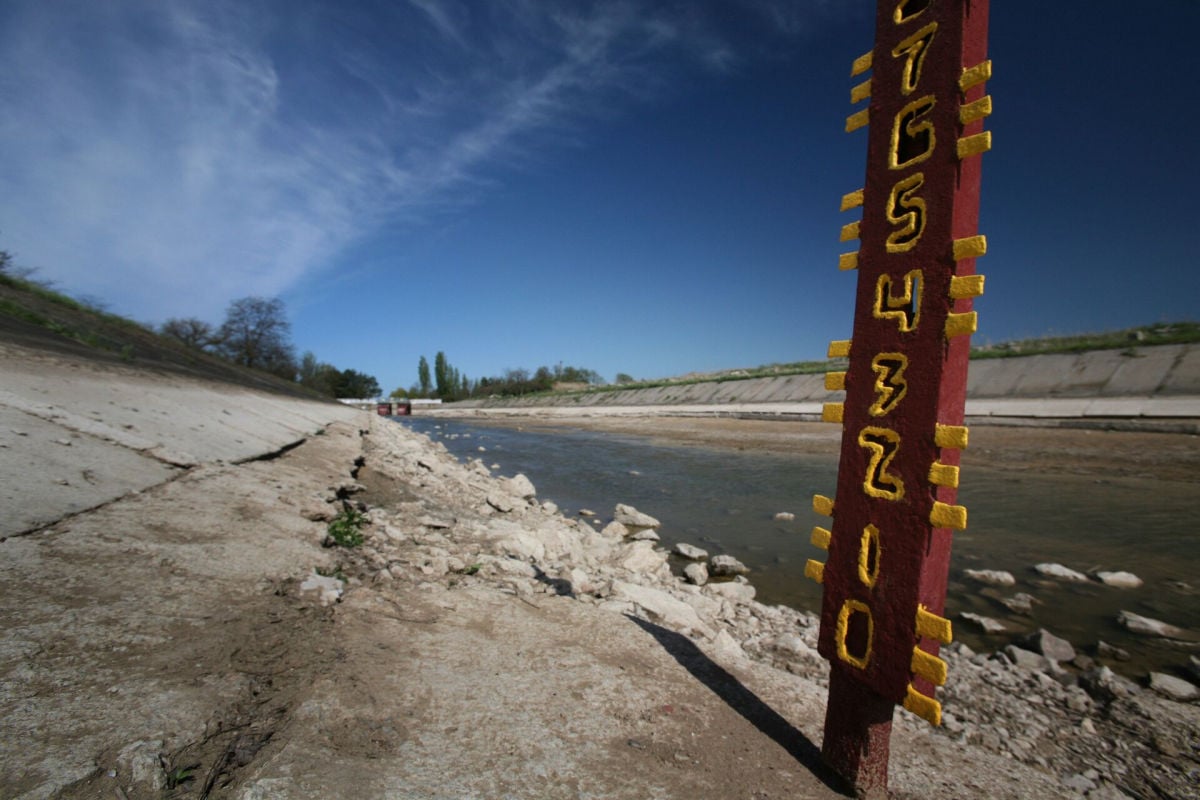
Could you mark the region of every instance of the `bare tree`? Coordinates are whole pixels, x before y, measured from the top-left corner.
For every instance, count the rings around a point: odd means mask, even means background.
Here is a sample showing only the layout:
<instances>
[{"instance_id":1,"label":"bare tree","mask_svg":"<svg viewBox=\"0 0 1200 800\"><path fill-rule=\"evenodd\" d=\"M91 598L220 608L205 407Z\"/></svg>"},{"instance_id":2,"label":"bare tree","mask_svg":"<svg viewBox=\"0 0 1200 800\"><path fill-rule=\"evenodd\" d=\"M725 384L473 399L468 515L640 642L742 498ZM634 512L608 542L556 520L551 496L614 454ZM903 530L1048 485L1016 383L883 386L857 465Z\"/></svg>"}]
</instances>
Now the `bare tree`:
<instances>
[{"instance_id":1,"label":"bare tree","mask_svg":"<svg viewBox=\"0 0 1200 800\"><path fill-rule=\"evenodd\" d=\"M190 347L203 350L207 350L217 345L219 340L217 332L211 324L197 318L172 318L163 323L160 329L162 334L173 338Z\"/></svg>"},{"instance_id":2,"label":"bare tree","mask_svg":"<svg viewBox=\"0 0 1200 800\"><path fill-rule=\"evenodd\" d=\"M229 358L240 365L266 370L294 380L296 370L294 349L290 339L290 325L286 318L283 302L277 298L269 299L251 296L232 301L228 309L225 320L219 331L219 349Z\"/></svg>"}]
</instances>

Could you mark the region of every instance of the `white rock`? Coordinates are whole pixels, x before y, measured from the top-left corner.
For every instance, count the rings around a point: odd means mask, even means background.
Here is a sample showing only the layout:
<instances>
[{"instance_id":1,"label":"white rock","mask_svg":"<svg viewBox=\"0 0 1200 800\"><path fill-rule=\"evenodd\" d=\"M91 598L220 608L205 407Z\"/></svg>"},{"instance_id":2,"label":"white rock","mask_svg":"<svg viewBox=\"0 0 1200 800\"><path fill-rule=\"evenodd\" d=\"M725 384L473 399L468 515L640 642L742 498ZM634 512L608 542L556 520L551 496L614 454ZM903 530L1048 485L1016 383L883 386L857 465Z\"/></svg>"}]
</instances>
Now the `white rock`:
<instances>
[{"instance_id":1,"label":"white rock","mask_svg":"<svg viewBox=\"0 0 1200 800\"><path fill-rule=\"evenodd\" d=\"M1004 653L1015 666L1026 670L1047 672L1052 669L1052 664L1047 657L1026 649L1009 644L1003 649Z\"/></svg>"},{"instance_id":2,"label":"white rock","mask_svg":"<svg viewBox=\"0 0 1200 800\"><path fill-rule=\"evenodd\" d=\"M633 541L644 541L659 542L661 537L652 529L647 528L635 532L628 538Z\"/></svg>"},{"instance_id":3,"label":"white rock","mask_svg":"<svg viewBox=\"0 0 1200 800\"><path fill-rule=\"evenodd\" d=\"M739 643L725 630L721 629L717 634L712 644L712 648L718 662L742 661L747 658L746 654Z\"/></svg>"},{"instance_id":4,"label":"white rock","mask_svg":"<svg viewBox=\"0 0 1200 800\"><path fill-rule=\"evenodd\" d=\"M544 560L546 548L544 543L534 532L520 531L514 534L497 540L494 546L498 553L526 560L540 561Z\"/></svg>"},{"instance_id":5,"label":"white rock","mask_svg":"<svg viewBox=\"0 0 1200 800\"><path fill-rule=\"evenodd\" d=\"M492 492L487 494L486 499L487 504L498 511L505 513L510 512L516 507L515 502L515 498L498 492Z\"/></svg>"},{"instance_id":6,"label":"white rock","mask_svg":"<svg viewBox=\"0 0 1200 800\"><path fill-rule=\"evenodd\" d=\"M986 634L991 634L1001 633L1008 629L1000 622L992 618L969 612L960 612L960 617L976 624L982 628Z\"/></svg>"},{"instance_id":7,"label":"white rock","mask_svg":"<svg viewBox=\"0 0 1200 800\"><path fill-rule=\"evenodd\" d=\"M1026 593L1018 593L1008 598L1003 598L999 601L1012 612L1025 615L1032 615L1034 603L1041 603L1036 598Z\"/></svg>"},{"instance_id":8,"label":"white rock","mask_svg":"<svg viewBox=\"0 0 1200 800\"><path fill-rule=\"evenodd\" d=\"M659 520L628 505L618 503L615 508L613 519L631 528L658 528L662 525Z\"/></svg>"},{"instance_id":9,"label":"white rock","mask_svg":"<svg viewBox=\"0 0 1200 800\"><path fill-rule=\"evenodd\" d=\"M705 587L706 591L725 598L736 603L748 603L754 600L756 593L755 587L747 582L735 581L727 582L708 582Z\"/></svg>"},{"instance_id":10,"label":"white rock","mask_svg":"<svg viewBox=\"0 0 1200 800\"><path fill-rule=\"evenodd\" d=\"M655 550L652 542L631 542L619 547L614 562L619 566L632 572L647 574L656 572L667 563L667 555Z\"/></svg>"},{"instance_id":11,"label":"white rock","mask_svg":"<svg viewBox=\"0 0 1200 800\"><path fill-rule=\"evenodd\" d=\"M1150 688L1162 695L1176 701L1185 702L1193 700L1200 696L1200 689L1188 681L1164 673L1150 672Z\"/></svg>"},{"instance_id":12,"label":"white rock","mask_svg":"<svg viewBox=\"0 0 1200 800\"><path fill-rule=\"evenodd\" d=\"M600 530L601 535L612 538L618 539L622 539L630 535L630 529L620 522L613 521Z\"/></svg>"},{"instance_id":13,"label":"white rock","mask_svg":"<svg viewBox=\"0 0 1200 800\"><path fill-rule=\"evenodd\" d=\"M165 787L165 776L160 756L164 749L162 741L139 740L127 745L119 751L116 757L117 772L127 786L131 784L148 787L155 791L163 791Z\"/></svg>"},{"instance_id":14,"label":"white rock","mask_svg":"<svg viewBox=\"0 0 1200 800\"><path fill-rule=\"evenodd\" d=\"M559 509L557 505L552 501L547 500L542 502L541 507L547 514L553 515L558 513Z\"/></svg>"},{"instance_id":15,"label":"white rock","mask_svg":"<svg viewBox=\"0 0 1200 800\"><path fill-rule=\"evenodd\" d=\"M694 562L686 565L683 570L686 578L690 583L699 586L705 585L708 581L708 574L707 567L702 563Z\"/></svg>"},{"instance_id":16,"label":"white rock","mask_svg":"<svg viewBox=\"0 0 1200 800\"><path fill-rule=\"evenodd\" d=\"M315 595L315 599L323 606L327 606L337 602L343 593L344 584L338 578L330 576L324 576L314 573L305 578L298 588L301 595Z\"/></svg>"},{"instance_id":17,"label":"white rock","mask_svg":"<svg viewBox=\"0 0 1200 800\"><path fill-rule=\"evenodd\" d=\"M1070 661L1076 657L1076 651L1070 642L1053 634L1046 629L1042 628L1024 639L1022 643L1030 649L1054 661Z\"/></svg>"},{"instance_id":18,"label":"white rock","mask_svg":"<svg viewBox=\"0 0 1200 800\"><path fill-rule=\"evenodd\" d=\"M712 557L709 562L709 571L712 576L723 576L744 575L749 573L749 568L741 562L732 556L723 554Z\"/></svg>"},{"instance_id":19,"label":"white rock","mask_svg":"<svg viewBox=\"0 0 1200 800\"><path fill-rule=\"evenodd\" d=\"M1041 563L1034 566L1035 570L1042 575L1072 582L1088 583L1089 579L1086 575L1057 563Z\"/></svg>"},{"instance_id":20,"label":"white rock","mask_svg":"<svg viewBox=\"0 0 1200 800\"><path fill-rule=\"evenodd\" d=\"M523 474L519 473L504 482L506 491L510 494L523 499L533 498L536 494L536 490L530 479Z\"/></svg>"},{"instance_id":21,"label":"white rock","mask_svg":"<svg viewBox=\"0 0 1200 800\"><path fill-rule=\"evenodd\" d=\"M693 607L662 590L619 581L613 581L613 597L618 600L624 600L635 604L643 609L652 620L679 631L689 630L711 639L715 635L702 621Z\"/></svg>"},{"instance_id":22,"label":"white rock","mask_svg":"<svg viewBox=\"0 0 1200 800\"><path fill-rule=\"evenodd\" d=\"M1145 617L1123 610L1118 613L1118 622L1130 631L1141 635L1180 639L1188 639L1192 636L1188 631L1161 621Z\"/></svg>"},{"instance_id":23,"label":"white rock","mask_svg":"<svg viewBox=\"0 0 1200 800\"><path fill-rule=\"evenodd\" d=\"M1106 585L1111 587L1120 588L1137 588L1142 586L1143 582L1139 577L1132 573L1123 571L1101 571L1094 574L1096 578Z\"/></svg>"},{"instance_id":24,"label":"white rock","mask_svg":"<svg viewBox=\"0 0 1200 800\"><path fill-rule=\"evenodd\" d=\"M979 583L995 586L1010 587L1015 585L1016 581L1012 573L1006 571L988 570L979 570L967 569L963 571L965 576Z\"/></svg>"},{"instance_id":25,"label":"white rock","mask_svg":"<svg viewBox=\"0 0 1200 800\"><path fill-rule=\"evenodd\" d=\"M795 518L795 514L791 512L778 512L773 516L774 520L779 521L793 521Z\"/></svg>"},{"instance_id":26,"label":"white rock","mask_svg":"<svg viewBox=\"0 0 1200 800\"><path fill-rule=\"evenodd\" d=\"M812 655L815 651L799 635L792 633L786 633L776 638L774 644L776 649L791 655L802 656Z\"/></svg>"},{"instance_id":27,"label":"white rock","mask_svg":"<svg viewBox=\"0 0 1200 800\"><path fill-rule=\"evenodd\" d=\"M675 545L673 551L676 554L689 559L698 560L706 559L709 555L707 551L699 547L689 544L680 542Z\"/></svg>"}]
</instances>

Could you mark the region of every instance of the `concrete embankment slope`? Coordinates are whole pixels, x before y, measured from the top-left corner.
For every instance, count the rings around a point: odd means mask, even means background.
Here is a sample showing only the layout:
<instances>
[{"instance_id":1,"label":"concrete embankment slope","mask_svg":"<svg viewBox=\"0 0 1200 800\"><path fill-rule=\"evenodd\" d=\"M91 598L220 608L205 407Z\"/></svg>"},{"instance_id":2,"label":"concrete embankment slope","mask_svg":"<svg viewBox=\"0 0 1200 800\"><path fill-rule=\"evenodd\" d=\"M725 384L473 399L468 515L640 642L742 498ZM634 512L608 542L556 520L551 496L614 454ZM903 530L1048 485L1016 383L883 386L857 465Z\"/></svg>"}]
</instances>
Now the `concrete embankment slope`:
<instances>
[{"instance_id":1,"label":"concrete embankment slope","mask_svg":"<svg viewBox=\"0 0 1200 800\"><path fill-rule=\"evenodd\" d=\"M188 468L211 462L245 462L294 445L333 421L352 419L361 413L341 405L293 398L242 387L141 370L128 366L95 363L4 343L0 348L0 502L0 537L18 534L166 481Z\"/></svg>"},{"instance_id":2,"label":"concrete embankment slope","mask_svg":"<svg viewBox=\"0 0 1200 800\"><path fill-rule=\"evenodd\" d=\"M969 370L967 416L977 421L1011 422L1046 420L1185 420L1181 431L1200 418L1200 346L1181 344L1057 355L1044 355L972 361ZM555 415L645 414L654 406L667 413L793 416L810 419L820 418L822 404L842 399L843 393L826 391L822 374L812 374L667 385L658 387L549 396L465 401L431 413L505 414L532 413Z\"/></svg>"}]
</instances>

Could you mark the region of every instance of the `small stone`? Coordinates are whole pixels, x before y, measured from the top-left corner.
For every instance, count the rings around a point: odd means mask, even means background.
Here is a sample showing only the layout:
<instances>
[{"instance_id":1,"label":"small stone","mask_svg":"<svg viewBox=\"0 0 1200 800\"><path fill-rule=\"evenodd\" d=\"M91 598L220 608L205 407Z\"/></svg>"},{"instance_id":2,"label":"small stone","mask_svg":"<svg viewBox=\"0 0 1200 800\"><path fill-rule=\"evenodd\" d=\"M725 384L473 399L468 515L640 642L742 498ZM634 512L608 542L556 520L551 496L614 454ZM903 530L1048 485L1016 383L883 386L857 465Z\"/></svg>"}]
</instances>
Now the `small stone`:
<instances>
[{"instance_id":1,"label":"small stone","mask_svg":"<svg viewBox=\"0 0 1200 800\"><path fill-rule=\"evenodd\" d=\"M969 612L960 612L960 617L974 623L983 629L986 634L997 634L1008 630L1001 622L992 618Z\"/></svg>"},{"instance_id":2,"label":"small stone","mask_svg":"<svg viewBox=\"0 0 1200 800\"><path fill-rule=\"evenodd\" d=\"M1041 563L1034 566L1034 568L1039 574L1071 582L1088 583L1089 579L1087 575L1071 569L1060 564L1054 563Z\"/></svg>"},{"instance_id":3,"label":"small stone","mask_svg":"<svg viewBox=\"0 0 1200 800\"><path fill-rule=\"evenodd\" d=\"M1090 735L1094 735L1097 733L1094 722L1088 717L1084 717L1079 726L1081 732Z\"/></svg>"},{"instance_id":4,"label":"small stone","mask_svg":"<svg viewBox=\"0 0 1200 800\"><path fill-rule=\"evenodd\" d=\"M1011 644L1005 647L1003 652L1014 665L1022 669L1045 672L1049 670L1051 666L1050 661L1045 656Z\"/></svg>"},{"instance_id":5,"label":"small stone","mask_svg":"<svg viewBox=\"0 0 1200 800\"><path fill-rule=\"evenodd\" d=\"M1096 665L1095 660L1085 654L1077 652L1075 656L1071 661L1072 665L1081 671L1087 671L1094 668Z\"/></svg>"},{"instance_id":6,"label":"small stone","mask_svg":"<svg viewBox=\"0 0 1200 800\"><path fill-rule=\"evenodd\" d=\"M578 510L578 515L584 517L595 517L595 512L586 508L582 508Z\"/></svg>"},{"instance_id":7,"label":"small stone","mask_svg":"<svg viewBox=\"0 0 1200 800\"><path fill-rule=\"evenodd\" d=\"M707 583L709 577L707 568L704 563L694 562L684 567L684 575L688 582L697 586L702 586Z\"/></svg>"},{"instance_id":8,"label":"small stone","mask_svg":"<svg viewBox=\"0 0 1200 800\"><path fill-rule=\"evenodd\" d=\"M1141 635L1180 639L1188 639L1192 637L1188 631L1161 621L1145 617L1123 610L1118 613L1118 621L1130 631Z\"/></svg>"},{"instance_id":9,"label":"small stone","mask_svg":"<svg viewBox=\"0 0 1200 800\"><path fill-rule=\"evenodd\" d=\"M1035 652L1040 653L1048 658L1058 662L1069 661L1075 658L1076 652L1073 646L1066 640L1056 636L1043 628L1023 640L1023 644Z\"/></svg>"},{"instance_id":10,"label":"small stone","mask_svg":"<svg viewBox=\"0 0 1200 800\"><path fill-rule=\"evenodd\" d=\"M1080 794L1085 794L1096 787L1094 782L1088 779L1083 774L1076 774L1070 776L1062 781L1063 786Z\"/></svg>"},{"instance_id":11,"label":"small stone","mask_svg":"<svg viewBox=\"0 0 1200 800\"><path fill-rule=\"evenodd\" d=\"M618 504L614 511L613 519L631 528L658 528L662 525L659 520L628 505Z\"/></svg>"},{"instance_id":12,"label":"small stone","mask_svg":"<svg viewBox=\"0 0 1200 800\"><path fill-rule=\"evenodd\" d=\"M1119 661L1128 661L1132 658L1129 652L1119 647L1107 643L1103 641L1098 641L1096 651L1097 657L1102 658Z\"/></svg>"},{"instance_id":13,"label":"small stone","mask_svg":"<svg viewBox=\"0 0 1200 800\"><path fill-rule=\"evenodd\" d=\"M791 512L778 512L773 516L774 520L779 521L794 521L795 517L795 514Z\"/></svg>"},{"instance_id":14,"label":"small stone","mask_svg":"<svg viewBox=\"0 0 1200 800\"><path fill-rule=\"evenodd\" d=\"M631 534L630 529L620 522L614 520L600 530L601 535L617 539L623 539Z\"/></svg>"},{"instance_id":15,"label":"small stone","mask_svg":"<svg viewBox=\"0 0 1200 800\"><path fill-rule=\"evenodd\" d=\"M1102 667L1085 673L1080 678L1081 684L1092 696L1102 700L1120 699L1139 692L1137 685L1115 673L1107 667Z\"/></svg>"},{"instance_id":16,"label":"small stone","mask_svg":"<svg viewBox=\"0 0 1200 800\"><path fill-rule=\"evenodd\" d=\"M1111 587L1120 588L1137 588L1142 586L1143 582L1139 577L1132 573L1121 571L1109 572L1108 570L1095 573L1096 578L1106 585Z\"/></svg>"},{"instance_id":17,"label":"small stone","mask_svg":"<svg viewBox=\"0 0 1200 800\"><path fill-rule=\"evenodd\" d=\"M1040 603L1033 596L1026 593L1017 593L1011 597L1001 599L1000 602L1011 611L1015 613L1028 616L1032 615L1034 603Z\"/></svg>"},{"instance_id":18,"label":"small stone","mask_svg":"<svg viewBox=\"0 0 1200 800\"><path fill-rule=\"evenodd\" d=\"M307 498L301 502L300 513L302 517L311 521L316 521L327 522L333 520L336 516L336 511L329 504L314 497L315 498Z\"/></svg>"},{"instance_id":19,"label":"small stone","mask_svg":"<svg viewBox=\"0 0 1200 800\"><path fill-rule=\"evenodd\" d=\"M709 555L707 551L699 547L689 544L680 542L676 544L673 549L674 553L688 559L699 560L707 559Z\"/></svg>"},{"instance_id":20,"label":"small stone","mask_svg":"<svg viewBox=\"0 0 1200 800\"><path fill-rule=\"evenodd\" d=\"M341 597L344 586L341 580L331 576L324 576L314 573L306 577L299 587L300 596L311 595L323 606L327 606L337 602Z\"/></svg>"},{"instance_id":21,"label":"small stone","mask_svg":"<svg viewBox=\"0 0 1200 800\"><path fill-rule=\"evenodd\" d=\"M711 575L723 577L748 574L750 570L747 566L732 556L723 554L714 556L709 560L709 571Z\"/></svg>"},{"instance_id":22,"label":"small stone","mask_svg":"<svg viewBox=\"0 0 1200 800\"><path fill-rule=\"evenodd\" d=\"M486 500L487 504L498 511L504 513L511 512L515 507L514 498L497 492L492 492L487 495Z\"/></svg>"},{"instance_id":23,"label":"small stone","mask_svg":"<svg viewBox=\"0 0 1200 800\"><path fill-rule=\"evenodd\" d=\"M1014 586L1016 582L1015 578L1010 572L994 570L981 570L965 569L964 575L974 581L987 585L1006 587Z\"/></svg>"},{"instance_id":24,"label":"small stone","mask_svg":"<svg viewBox=\"0 0 1200 800\"><path fill-rule=\"evenodd\" d=\"M1200 697L1200 689L1188 681L1163 673L1151 672L1149 678L1150 688L1165 697L1181 702L1187 702Z\"/></svg>"},{"instance_id":25,"label":"small stone","mask_svg":"<svg viewBox=\"0 0 1200 800\"><path fill-rule=\"evenodd\" d=\"M803 639L801 636L793 633L788 633L777 637L774 644L776 649L791 655L804 655L811 654L813 651Z\"/></svg>"},{"instance_id":26,"label":"small stone","mask_svg":"<svg viewBox=\"0 0 1200 800\"><path fill-rule=\"evenodd\" d=\"M1183 750L1177 742L1165 731L1156 731L1151 734L1151 742L1156 750L1163 755L1173 759L1178 757L1182 754Z\"/></svg>"},{"instance_id":27,"label":"small stone","mask_svg":"<svg viewBox=\"0 0 1200 800\"><path fill-rule=\"evenodd\" d=\"M756 593L755 587L747 582L732 581L715 583L711 582L706 585L706 590L736 603L748 603L754 600Z\"/></svg>"},{"instance_id":28,"label":"small stone","mask_svg":"<svg viewBox=\"0 0 1200 800\"><path fill-rule=\"evenodd\" d=\"M655 542L660 541L661 536L652 529L646 528L635 532L628 538L633 541L650 541Z\"/></svg>"}]
</instances>

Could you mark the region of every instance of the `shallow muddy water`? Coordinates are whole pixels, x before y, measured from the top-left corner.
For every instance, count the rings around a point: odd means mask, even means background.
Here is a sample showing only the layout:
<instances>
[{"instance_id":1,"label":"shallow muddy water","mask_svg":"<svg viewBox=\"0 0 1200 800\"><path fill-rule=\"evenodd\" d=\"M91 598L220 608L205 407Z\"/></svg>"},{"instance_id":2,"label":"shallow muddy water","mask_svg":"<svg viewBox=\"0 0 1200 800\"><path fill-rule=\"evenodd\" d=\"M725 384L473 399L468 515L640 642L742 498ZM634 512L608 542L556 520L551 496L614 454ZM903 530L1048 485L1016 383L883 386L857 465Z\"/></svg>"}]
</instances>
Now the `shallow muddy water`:
<instances>
[{"instance_id":1,"label":"shallow muddy water","mask_svg":"<svg viewBox=\"0 0 1200 800\"><path fill-rule=\"evenodd\" d=\"M1091 654L1099 639L1130 651L1130 662L1105 662L1126 674L1141 675L1151 668L1182 674L1190 653L1200 653L1200 644L1191 648L1131 634L1115 622L1122 608L1200 633L1200 535L1200 492L1196 483L1022 473L966 467L958 501L969 508L969 529L954 536L947 610L955 625L955 638L978 650L992 650L1042 626ZM802 575L806 560L825 556L808 542L812 527L825 522L811 511L812 494L834 495L837 458L824 455L794 455L665 445L634 436L566 430L523 431L449 420L406 419L401 423L429 435L462 459L479 457L503 476L523 472L534 482L541 500L553 500L567 516L585 508L596 511L598 526L607 522L616 503L629 503L663 521L660 534L666 547L682 541L733 555L750 566L760 602L820 611L820 587ZM1082 572L1095 568L1132 571L1145 581L1143 588L1131 590L1043 579L1032 566L1053 561ZM1017 587L1002 590L978 585L962 575L967 568L1008 570L1017 578ZM1002 621L1010 632L988 636L957 615L968 610ZM1023 591L1038 599L1032 617L1011 614L998 600ZM781 510L796 514L793 522L773 519Z\"/></svg>"}]
</instances>

